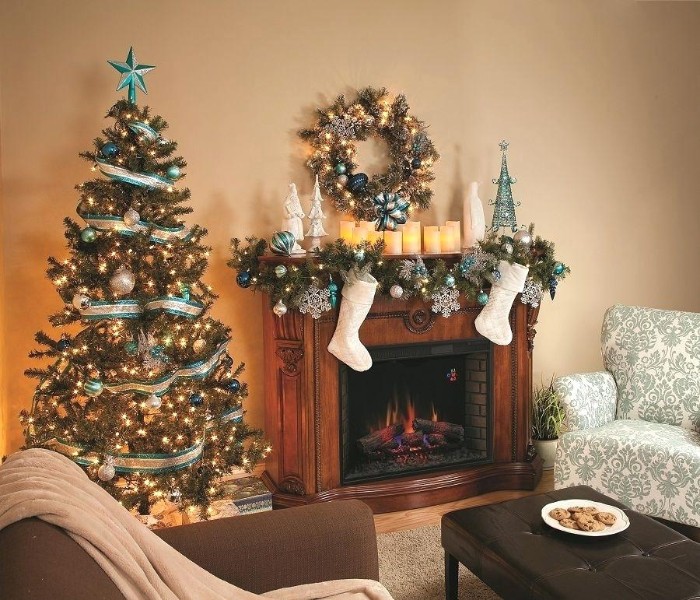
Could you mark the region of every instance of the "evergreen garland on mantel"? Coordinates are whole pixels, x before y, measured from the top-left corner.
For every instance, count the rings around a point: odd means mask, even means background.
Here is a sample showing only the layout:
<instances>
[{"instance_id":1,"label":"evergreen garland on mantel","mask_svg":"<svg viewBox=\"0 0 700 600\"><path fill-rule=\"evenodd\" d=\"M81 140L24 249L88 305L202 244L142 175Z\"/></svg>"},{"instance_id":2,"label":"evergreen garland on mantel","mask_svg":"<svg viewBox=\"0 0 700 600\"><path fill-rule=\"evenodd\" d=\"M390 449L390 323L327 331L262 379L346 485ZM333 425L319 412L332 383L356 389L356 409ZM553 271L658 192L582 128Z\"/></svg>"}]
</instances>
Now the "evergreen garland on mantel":
<instances>
[{"instance_id":1,"label":"evergreen garland on mantel","mask_svg":"<svg viewBox=\"0 0 700 600\"><path fill-rule=\"evenodd\" d=\"M237 281L241 287L263 291L268 294L272 305L279 303L298 309L303 296L310 286L332 289L332 298L346 273L352 268L367 269L379 282L377 293L403 300L418 296L429 302L437 294L443 293L446 288L456 290L467 299L485 304L487 297L485 293L500 276L497 267L500 260L529 266L529 274L521 301L538 307L544 290L548 289L553 300L558 282L570 272L570 268L555 259L553 243L533 235L534 226L530 225L529 231L534 240L530 245L520 244L508 236L493 233L470 250L452 259L428 255L395 257L383 255L384 242L371 243L365 242L358 246L349 245L340 239L325 245L321 250L302 259L266 254L267 242L256 237L247 237L245 245L237 238L232 239L233 258L227 264L238 272Z\"/></svg>"}]
</instances>

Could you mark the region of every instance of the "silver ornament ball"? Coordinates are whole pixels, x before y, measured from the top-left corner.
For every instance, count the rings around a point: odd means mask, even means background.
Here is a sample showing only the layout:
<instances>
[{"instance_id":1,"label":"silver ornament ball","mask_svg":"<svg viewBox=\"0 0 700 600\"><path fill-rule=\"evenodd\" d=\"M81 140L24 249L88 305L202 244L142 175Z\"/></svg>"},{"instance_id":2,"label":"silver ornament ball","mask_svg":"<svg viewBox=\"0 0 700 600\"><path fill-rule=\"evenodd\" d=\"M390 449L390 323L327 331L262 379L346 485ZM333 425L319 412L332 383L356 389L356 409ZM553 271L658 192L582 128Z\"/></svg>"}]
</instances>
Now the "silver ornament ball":
<instances>
[{"instance_id":1,"label":"silver ornament ball","mask_svg":"<svg viewBox=\"0 0 700 600\"><path fill-rule=\"evenodd\" d=\"M288 312L288 310L287 306L283 303L281 299L273 306L273 311L276 316L280 317L284 315Z\"/></svg>"},{"instance_id":2,"label":"silver ornament ball","mask_svg":"<svg viewBox=\"0 0 700 600\"><path fill-rule=\"evenodd\" d=\"M532 243L532 237L528 230L520 230L514 234L513 238L515 242L520 244L528 248Z\"/></svg>"},{"instance_id":3,"label":"silver ornament ball","mask_svg":"<svg viewBox=\"0 0 700 600\"><path fill-rule=\"evenodd\" d=\"M137 211L130 207L124 214L123 218L125 225L130 227L136 225L140 220L140 215Z\"/></svg>"},{"instance_id":4,"label":"silver ornament ball","mask_svg":"<svg viewBox=\"0 0 700 600\"><path fill-rule=\"evenodd\" d=\"M155 394L151 394L148 398L146 402L146 407L152 410L156 410L160 408L162 404L162 399Z\"/></svg>"},{"instance_id":5,"label":"silver ornament ball","mask_svg":"<svg viewBox=\"0 0 700 600\"><path fill-rule=\"evenodd\" d=\"M398 299L402 297L404 293L404 292L403 288L399 285L395 284L391 286L390 290L390 294L392 298Z\"/></svg>"},{"instance_id":6,"label":"silver ornament ball","mask_svg":"<svg viewBox=\"0 0 700 600\"><path fill-rule=\"evenodd\" d=\"M106 482L112 480L115 476L116 472L115 467L112 460L108 460L99 467L98 472L98 478L102 481Z\"/></svg>"},{"instance_id":7,"label":"silver ornament ball","mask_svg":"<svg viewBox=\"0 0 700 600\"><path fill-rule=\"evenodd\" d=\"M121 267L114 273L110 279L110 289L117 295L125 295L129 293L134 289L136 281L135 275L125 267Z\"/></svg>"},{"instance_id":8,"label":"silver ornament ball","mask_svg":"<svg viewBox=\"0 0 700 600\"><path fill-rule=\"evenodd\" d=\"M348 180L348 176L346 174L342 174L337 177L337 180L340 185L344 187L347 185Z\"/></svg>"},{"instance_id":9,"label":"silver ornament ball","mask_svg":"<svg viewBox=\"0 0 700 600\"><path fill-rule=\"evenodd\" d=\"M91 302L89 297L84 294L77 293L73 296L72 303L75 308L79 310L84 310L89 307Z\"/></svg>"},{"instance_id":10,"label":"silver ornament ball","mask_svg":"<svg viewBox=\"0 0 700 600\"><path fill-rule=\"evenodd\" d=\"M195 353L199 353L203 351L206 345L206 341L204 339L200 338L196 340L195 340L193 344L193 348L195 352Z\"/></svg>"}]
</instances>

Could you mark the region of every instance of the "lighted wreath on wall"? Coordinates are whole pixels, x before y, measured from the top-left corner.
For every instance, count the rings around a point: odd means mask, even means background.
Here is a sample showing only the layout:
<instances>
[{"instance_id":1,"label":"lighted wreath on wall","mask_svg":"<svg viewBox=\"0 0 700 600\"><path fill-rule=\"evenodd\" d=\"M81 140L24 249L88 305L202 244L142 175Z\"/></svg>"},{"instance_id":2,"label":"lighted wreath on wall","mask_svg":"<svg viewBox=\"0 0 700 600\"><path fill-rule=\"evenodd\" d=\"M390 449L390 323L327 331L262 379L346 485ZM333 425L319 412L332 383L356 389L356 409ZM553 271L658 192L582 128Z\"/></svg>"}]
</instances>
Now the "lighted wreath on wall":
<instances>
[{"instance_id":1,"label":"lighted wreath on wall","mask_svg":"<svg viewBox=\"0 0 700 600\"><path fill-rule=\"evenodd\" d=\"M392 210L386 210L386 202L394 202L414 208L427 209L433 193L428 184L434 179L432 166L439 156L426 132L427 126L409 113L409 107L404 95L398 95L392 100L386 90L368 87L358 91L356 99L349 104L341 94L330 107L318 110L318 120L313 129L302 130L299 135L310 143L312 151L306 163L319 179L320 184L338 210L361 220L377 219L377 229L391 228L393 219L387 216ZM355 161L356 153L355 142L367 140L370 136L378 136L385 141L388 147L390 163L386 171L369 178ZM395 205L390 204L389 209L393 208L396 216Z\"/></svg>"}]
</instances>

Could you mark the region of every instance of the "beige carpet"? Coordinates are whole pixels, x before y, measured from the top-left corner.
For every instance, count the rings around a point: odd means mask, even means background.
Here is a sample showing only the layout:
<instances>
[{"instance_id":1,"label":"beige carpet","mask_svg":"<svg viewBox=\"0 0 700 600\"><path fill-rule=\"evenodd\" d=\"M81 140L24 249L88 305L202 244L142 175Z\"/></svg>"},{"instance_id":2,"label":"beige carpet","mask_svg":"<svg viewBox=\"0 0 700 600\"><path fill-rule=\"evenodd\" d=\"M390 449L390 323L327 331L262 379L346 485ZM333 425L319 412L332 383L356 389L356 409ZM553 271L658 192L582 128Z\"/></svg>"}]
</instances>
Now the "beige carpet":
<instances>
[{"instance_id":1,"label":"beige carpet","mask_svg":"<svg viewBox=\"0 0 700 600\"><path fill-rule=\"evenodd\" d=\"M444 577L444 554L440 541L440 526L432 526L398 532L378 535L378 542L380 573L380 580L390 592L395 600L445 600ZM459 571L459 600L500 600L498 596L469 571L460 564Z\"/></svg>"}]
</instances>

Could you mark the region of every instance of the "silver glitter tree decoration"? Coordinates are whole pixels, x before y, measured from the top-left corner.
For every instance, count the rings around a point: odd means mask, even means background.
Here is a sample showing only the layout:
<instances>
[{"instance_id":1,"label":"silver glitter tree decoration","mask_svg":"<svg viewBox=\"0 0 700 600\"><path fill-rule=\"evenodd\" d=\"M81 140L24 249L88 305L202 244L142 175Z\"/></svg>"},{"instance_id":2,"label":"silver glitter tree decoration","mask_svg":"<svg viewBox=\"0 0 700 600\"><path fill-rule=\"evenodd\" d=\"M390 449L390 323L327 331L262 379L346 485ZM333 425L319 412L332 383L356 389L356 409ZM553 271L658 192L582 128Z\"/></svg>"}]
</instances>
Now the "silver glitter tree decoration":
<instances>
[{"instance_id":1,"label":"silver glitter tree decoration","mask_svg":"<svg viewBox=\"0 0 700 600\"><path fill-rule=\"evenodd\" d=\"M511 189L511 184L516 184L516 179L510 176L508 172L506 153L508 146L508 141L502 140L499 145L502 151L502 158L500 174L498 179L493 179L492 182L498 185L496 200L489 203L494 206L494 210L491 229L495 232L502 227L506 228L510 227L514 233L518 230L515 212L515 207L521 204L514 202Z\"/></svg>"}]
</instances>

